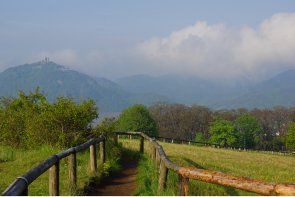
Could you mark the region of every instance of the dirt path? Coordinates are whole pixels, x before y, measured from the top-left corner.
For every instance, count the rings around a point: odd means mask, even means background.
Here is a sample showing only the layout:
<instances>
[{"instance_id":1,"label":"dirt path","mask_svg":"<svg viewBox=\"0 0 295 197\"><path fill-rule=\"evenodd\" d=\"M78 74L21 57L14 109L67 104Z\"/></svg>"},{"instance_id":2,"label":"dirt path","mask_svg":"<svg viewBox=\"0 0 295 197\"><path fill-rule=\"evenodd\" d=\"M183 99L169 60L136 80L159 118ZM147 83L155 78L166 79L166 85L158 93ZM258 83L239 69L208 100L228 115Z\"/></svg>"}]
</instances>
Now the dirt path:
<instances>
[{"instance_id":1,"label":"dirt path","mask_svg":"<svg viewBox=\"0 0 295 197\"><path fill-rule=\"evenodd\" d=\"M135 191L136 185L135 181L137 172L137 161L131 158L125 158L122 162L122 171L114 176L105 178L102 183L91 183L88 190L87 195L92 196L131 196L133 195Z\"/></svg>"}]
</instances>

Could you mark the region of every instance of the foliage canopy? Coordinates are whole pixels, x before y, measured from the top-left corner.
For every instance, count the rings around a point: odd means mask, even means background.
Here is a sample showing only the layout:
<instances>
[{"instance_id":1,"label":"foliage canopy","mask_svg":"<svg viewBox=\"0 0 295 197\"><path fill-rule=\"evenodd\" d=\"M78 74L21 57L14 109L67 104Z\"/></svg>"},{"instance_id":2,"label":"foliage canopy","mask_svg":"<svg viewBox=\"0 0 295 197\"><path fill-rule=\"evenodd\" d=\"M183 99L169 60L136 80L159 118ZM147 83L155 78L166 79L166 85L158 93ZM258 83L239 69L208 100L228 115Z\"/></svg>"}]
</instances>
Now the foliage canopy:
<instances>
[{"instance_id":1,"label":"foliage canopy","mask_svg":"<svg viewBox=\"0 0 295 197\"><path fill-rule=\"evenodd\" d=\"M295 149L295 122L292 122L290 126L289 130L286 140L287 149L288 147L289 149L294 151Z\"/></svg>"},{"instance_id":2,"label":"foliage canopy","mask_svg":"<svg viewBox=\"0 0 295 197\"><path fill-rule=\"evenodd\" d=\"M118 129L124 131L140 131L144 132L149 135L155 136L158 135L158 131L154 120L151 116L147 108L143 105L138 104L129 107L122 112L119 118L118 123Z\"/></svg>"},{"instance_id":3,"label":"foliage canopy","mask_svg":"<svg viewBox=\"0 0 295 197\"><path fill-rule=\"evenodd\" d=\"M209 132L211 136L209 140L210 142L215 144L219 144L223 146L235 146L238 141L238 136L235 130L235 128L232 122L230 121L218 118L216 118L215 121L213 121L209 127Z\"/></svg>"},{"instance_id":4,"label":"foliage canopy","mask_svg":"<svg viewBox=\"0 0 295 197\"><path fill-rule=\"evenodd\" d=\"M64 147L71 146L83 142L90 132L91 122L98 117L97 109L94 101L90 100L82 101L80 104L73 101L73 99L66 97L60 97L53 103L48 102L45 95L41 93L39 88L36 88L36 90L27 94L21 91L19 92L18 97L7 99L2 99L0 111L0 128L1 142L13 146L29 148L34 146L43 144L58 145Z\"/></svg>"}]
</instances>

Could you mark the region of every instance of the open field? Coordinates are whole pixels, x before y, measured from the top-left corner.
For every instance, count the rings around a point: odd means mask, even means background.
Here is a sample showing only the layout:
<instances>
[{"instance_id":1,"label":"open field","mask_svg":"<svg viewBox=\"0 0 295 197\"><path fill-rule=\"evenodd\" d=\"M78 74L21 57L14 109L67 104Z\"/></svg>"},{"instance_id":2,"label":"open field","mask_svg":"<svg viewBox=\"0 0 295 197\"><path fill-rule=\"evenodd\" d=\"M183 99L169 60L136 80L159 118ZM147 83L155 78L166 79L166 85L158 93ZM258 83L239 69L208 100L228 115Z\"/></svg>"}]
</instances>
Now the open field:
<instances>
[{"instance_id":1,"label":"open field","mask_svg":"<svg viewBox=\"0 0 295 197\"><path fill-rule=\"evenodd\" d=\"M43 146L37 150L25 150L13 149L7 146L0 146L0 194L4 191L15 178L22 175L39 164L41 162L56 153L60 152L62 150L48 146ZM87 185L89 180L89 154L88 150L77 154L77 178L78 190L73 193L77 195L82 193L85 185ZM48 171L47 171L34 181L29 187L29 195L48 195ZM67 159L63 159L60 163L60 195L71 195L69 190L68 179L68 167Z\"/></svg>"},{"instance_id":2,"label":"open field","mask_svg":"<svg viewBox=\"0 0 295 197\"><path fill-rule=\"evenodd\" d=\"M276 155L254 152L247 152L194 146L164 143L161 143L166 153L170 159L179 165L194 167L210 170L220 171L228 174L249 177L264 181L278 183L295 183L295 156L290 156ZM20 176L50 156L61 151L60 149L44 146L37 150L26 150L13 149L7 146L0 146L0 191L2 192L16 177ZM137 186L136 195L156 195L158 179L158 171L152 161L151 161L146 154L141 157L139 164L139 173L137 177ZM193 180L189 180L189 195L252 195L254 194L239 190ZM89 183L89 151L77 154L78 176L78 190L75 195L83 194L84 187ZM48 195L48 172L46 172L30 185L29 190L29 195ZM60 162L60 184L60 195L71 195L70 191L69 193L67 160L65 159ZM170 171L168 174L167 188L161 195L177 195L177 175ZM139 139L120 139L119 141L125 147L137 151L139 150ZM145 143L145 151L149 150L147 141Z\"/></svg>"},{"instance_id":3,"label":"open field","mask_svg":"<svg viewBox=\"0 0 295 197\"><path fill-rule=\"evenodd\" d=\"M249 177L268 182L279 183L295 183L295 156L274 155L256 152L248 152L233 150L217 149L213 148L184 145L164 143L160 143L163 147L166 153L171 160L180 165L200 168L209 170L220 171L228 174ZM146 156L145 155L139 165L138 185L139 184L137 195L155 195L157 188L157 171L151 161ZM190 195L252 195L254 194L239 190L193 180L190 180L189 187ZM168 175L167 190L162 194L167 195L177 195L177 177L175 173L169 171ZM124 146L128 146L138 150L138 141L132 140L120 139Z\"/></svg>"}]
</instances>

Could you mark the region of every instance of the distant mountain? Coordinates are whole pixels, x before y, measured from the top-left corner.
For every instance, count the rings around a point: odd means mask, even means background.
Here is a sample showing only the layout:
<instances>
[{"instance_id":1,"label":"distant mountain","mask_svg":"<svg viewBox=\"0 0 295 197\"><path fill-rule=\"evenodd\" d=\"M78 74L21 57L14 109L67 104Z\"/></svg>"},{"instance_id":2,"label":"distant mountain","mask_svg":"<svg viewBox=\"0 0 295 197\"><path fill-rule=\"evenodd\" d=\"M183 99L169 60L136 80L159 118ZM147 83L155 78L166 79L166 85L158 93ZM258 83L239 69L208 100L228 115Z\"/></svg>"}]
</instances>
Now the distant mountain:
<instances>
[{"instance_id":1,"label":"distant mountain","mask_svg":"<svg viewBox=\"0 0 295 197\"><path fill-rule=\"evenodd\" d=\"M165 96L173 101L189 105L194 104L206 105L214 109L223 109L246 108L250 109L255 108L267 108L277 106L287 106L285 107L295 106L295 70L288 70L260 83L254 84L248 80L242 79L239 81L235 81L230 84L228 83L221 83L207 80L192 76L170 75L155 77L144 75L138 75L117 79L116 82L122 87L132 92L143 93L154 93Z\"/></svg>"},{"instance_id":2,"label":"distant mountain","mask_svg":"<svg viewBox=\"0 0 295 197\"><path fill-rule=\"evenodd\" d=\"M277 75L256 85L246 93L242 95L235 98L229 100L223 103L216 104L216 107L221 108L236 108L240 107L249 108L267 108L275 106L287 106L285 107L295 106L295 70L288 70Z\"/></svg>"},{"instance_id":3,"label":"distant mountain","mask_svg":"<svg viewBox=\"0 0 295 197\"><path fill-rule=\"evenodd\" d=\"M145 95L131 93L125 90L115 83L105 78L95 78L67 68L52 62L41 61L36 63L23 65L10 68L1 73L0 74L0 96L16 96L19 90L22 90L26 92L32 91L39 85L43 91L48 94L48 98L51 102L58 96L68 96L72 97L77 101L84 99L92 98L96 101L100 111L105 112L116 112L121 110L132 104L137 103L147 104L161 100L164 98L156 95L150 94L151 98L147 100Z\"/></svg>"},{"instance_id":4,"label":"distant mountain","mask_svg":"<svg viewBox=\"0 0 295 197\"><path fill-rule=\"evenodd\" d=\"M223 83L211 81L193 76L173 75L168 75L157 77L153 77L146 75L137 75L118 79L113 81L100 77L94 77L69 69L53 62L45 61L13 67L6 70L0 74L0 96L15 96L20 89L26 92L33 91L38 85L48 95L48 99L52 101L58 96L71 96L77 101L84 99L91 98L95 100L99 108L99 112L119 112L130 105L138 103L148 105L161 101L166 102L181 103L189 105L194 104L205 105L215 109L234 108L238 108L242 107L247 108L257 108L272 107L277 105L288 106L295 106L295 70L291 70L281 73L270 79L254 85L249 81L244 79L230 83Z\"/></svg>"},{"instance_id":5,"label":"distant mountain","mask_svg":"<svg viewBox=\"0 0 295 197\"><path fill-rule=\"evenodd\" d=\"M225 100L241 94L248 90L249 87L243 83L238 83L227 85L222 83L214 82L193 76L172 75L168 75L157 77L153 77L146 75L137 75L118 79L115 81L122 87L132 92L141 93L155 93L159 95L162 95L174 101L186 104L195 104L208 105L210 106L221 100Z\"/></svg>"}]
</instances>

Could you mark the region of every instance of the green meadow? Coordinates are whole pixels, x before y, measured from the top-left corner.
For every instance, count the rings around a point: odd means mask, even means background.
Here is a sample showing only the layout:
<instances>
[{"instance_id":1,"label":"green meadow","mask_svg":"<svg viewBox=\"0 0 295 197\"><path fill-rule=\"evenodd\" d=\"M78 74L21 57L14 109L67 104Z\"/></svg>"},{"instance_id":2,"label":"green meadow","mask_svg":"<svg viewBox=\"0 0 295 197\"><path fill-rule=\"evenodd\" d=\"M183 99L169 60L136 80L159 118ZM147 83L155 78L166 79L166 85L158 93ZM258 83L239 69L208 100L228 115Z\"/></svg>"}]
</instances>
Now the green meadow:
<instances>
[{"instance_id":1,"label":"green meadow","mask_svg":"<svg viewBox=\"0 0 295 197\"><path fill-rule=\"evenodd\" d=\"M164 143L160 143L163 147L168 157L174 162L182 166L194 167L209 170L219 171L230 175L234 175L254 178L261 181L276 183L295 183L295 156L279 155L275 155L258 152L247 152L235 150L221 149L188 145ZM137 178L138 187L137 190L136 195L156 195L158 179L158 171L154 163L149 158L147 154L144 154L139 163L139 172ZM236 189L203 182L195 180L189 180L189 194L192 195L256 195L255 194ZM170 170L168 174L167 188L161 195L177 195L177 184L178 176ZM134 150L138 150L139 145L137 140L121 139L120 141L124 147L128 147ZM145 150L148 151L148 144L146 141Z\"/></svg>"}]
</instances>

